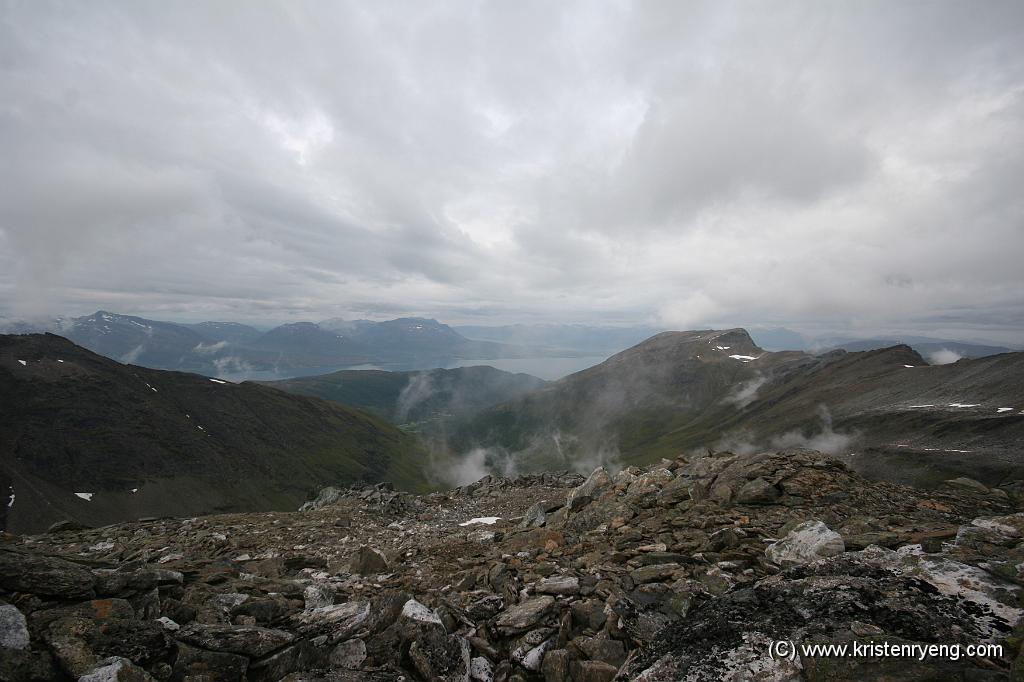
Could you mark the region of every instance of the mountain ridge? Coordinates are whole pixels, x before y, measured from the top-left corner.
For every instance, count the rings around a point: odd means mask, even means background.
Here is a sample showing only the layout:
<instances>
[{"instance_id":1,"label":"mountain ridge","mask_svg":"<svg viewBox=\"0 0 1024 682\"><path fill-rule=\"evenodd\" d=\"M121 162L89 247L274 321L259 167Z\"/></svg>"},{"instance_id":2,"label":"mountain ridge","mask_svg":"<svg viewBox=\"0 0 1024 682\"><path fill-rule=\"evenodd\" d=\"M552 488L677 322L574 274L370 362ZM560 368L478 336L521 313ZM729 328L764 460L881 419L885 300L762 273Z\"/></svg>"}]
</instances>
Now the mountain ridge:
<instances>
[{"instance_id":1,"label":"mountain ridge","mask_svg":"<svg viewBox=\"0 0 1024 682\"><path fill-rule=\"evenodd\" d=\"M452 447L460 452L485 451L494 467L517 466L526 471L569 465L578 460L589 466L596 452L598 460L641 465L696 448L748 449L773 444L818 446L851 458L864 447L872 452L855 463L865 472L877 466L906 482L926 483L948 473L980 469L978 475L991 483L1001 476L1022 477L1021 457L1006 455L1024 435L1024 398L1016 387L1024 383L1024 353L1011 353L946 365L930 365L908 345L854 353L839 351L818 355L795 351L769 352L756 347L748 332L740 329L661 333L590 368L564 378L522 398L490 408L454 428ZM982 466L965 455L985 454Z\"/></svg>"},{"instance_id":2,"label":"mountain ridge","mask_svg":"<svg viewBox=\"0 0 1024 682\"><path fill-rule=\"evenodd\" d=\"M387 481L416 490L426 486L422 466L424 454L413 438L368 413L311 397L299 396L252 383L236 384L198 375L124 365L97 355L55 335L0 336L0 489L10 489L15 503L0 510L5 528L15 531L38 530L65 518L94 525L145 515L186 515L216 511L293 508L318 487L329 484Z\"/></svg>"}]
</instances>

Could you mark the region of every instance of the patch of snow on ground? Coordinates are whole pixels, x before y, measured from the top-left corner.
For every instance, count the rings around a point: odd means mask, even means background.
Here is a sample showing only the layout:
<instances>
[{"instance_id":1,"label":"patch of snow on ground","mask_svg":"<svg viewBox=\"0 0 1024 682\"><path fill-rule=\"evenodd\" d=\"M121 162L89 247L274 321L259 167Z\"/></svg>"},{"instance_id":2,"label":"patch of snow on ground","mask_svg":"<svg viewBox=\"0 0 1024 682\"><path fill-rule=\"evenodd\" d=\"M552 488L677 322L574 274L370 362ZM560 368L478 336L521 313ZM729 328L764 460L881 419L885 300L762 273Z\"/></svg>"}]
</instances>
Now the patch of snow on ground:
<instances>
[{"instance_id":1,"label":"patch of snow on ground","mask_svg":"<svg viewBox=\"0 0 1024 682\"><path fill-rule=\"evenodd\" d=\"M928 408L935 407L935 405L933 404L924 404L920 405L912 405L908 407L910 408Z\"/></svg>"},{"instance_id":2,"label":"patch of snow on ground","mask_svg":"<svg viewBox=\"0 0 1024 682\"><path fill-rule=\"evenodd\" d=\"M19 363L24 366L27 366L27 362L24 360L18 360Z\"/></svg>"},{"instance_id":3,"label":"patch of snow on ground","mask_svg":"<svg viewBox=\"0 0 1024 682\"><path fill-rule=\"evenodd\" d=\"M729 355L730 358L747 362L752 361L757 359L757 357L744 355Z\"/></svg>"},{"instance_id":4,"label":"patch of snow on ground","mask_svg":"<svg viewBox=\"0 0 1024 682\"><path fill-rule=\"evenodd\" d=\"M91 501L91 499L95 493L91 492L76 492L73 494L78 497L87 501Z\"/></svg>"},{"instance_id":5,"label":"patch of snow on ground","mask_svg":"<svg viewBox=\"0 0 1024 682\"><path fill-rule=\"evenodd\" d=\"M10 495L9 500L7 506L8 509L12 508L14 504L15 500L15 494L13 486L9 486Z\"/></svg>"},{"instance_id":6,"label":"patch of snow on ground","mask_svg":"<svg viewBox=\"0 0 1024 682\"><path fill-rule=\"evenodd\" d=\"M129 491L133 494L137 493L139 489L138 488L134 488Z\"/></svg>"},{"instance_id":7,"label":"patch of snow on ground","mask_svg":"<svg viewBox=\"0 0 1024 682\"><path fill-rule=\"evenodd\" d=\"M980 406L980 404L966 404L956 402L958 403L950 403L948 407L963 408L971 408Z\"/></svg>"},{"instance_id":8,"label":"patch of snow on ground","mask_svg":"<svg viewBox=\"0 0 1024 682\"><path fill-rule=\"evenodd\" d=\"M502 517L476 517L466 522L458 524L461 526L467 526L475 524L483 524L492 525L496 523Z\"/></svg>"},{"instance_id":9,"label":"patch of snow on ground","mask_svg":"<svg viewBox=\"0 0 1024 682\"><path fill-rule=\"evenodd\" d=\"M904 364L903 367L906 368L913 368L916 366L912 365Z\"/></svg>"},{"instance_id":10,"label":"patch of snow on ground","mask_svg":"<svg viewBox=\"0 0 1024 682\"><path fill-rule=\"evenodd\" d=\"M732 347L726 346L716 346L716 349L721 350L728 350Z\"/></svg>"},{"instance_id":11,"label":"patch of snow on ground","mask_svg":"<svg viewBox=\"0 0 1024 682\"><path fill-rule=\"evenodd\" d=\"M214 383L221 384L227 384L228 382L222 380L211 378L210 381Z\"/></svg>"},{"instance_id":12,"label":"patch of snow on ground","mask_svg":"<svg viewBox=\"0 0 1024 682\"><path fill-rule=\"evenodd\" d=\"M1011 411L1015 408L1009 407L1002 407L997 409L997 413L1001 413Z\"/></svg>"},{"instance_id":13,"label":"patch of snow on ground","mask_svg":"<svg viewBox=\"0 0 1024 682\"><path fill-rule=\"evenodd\" d=\"M57 362L60 363L64 363L64 360L60 359L58 359Z\"/></svg>"}]
</instances>

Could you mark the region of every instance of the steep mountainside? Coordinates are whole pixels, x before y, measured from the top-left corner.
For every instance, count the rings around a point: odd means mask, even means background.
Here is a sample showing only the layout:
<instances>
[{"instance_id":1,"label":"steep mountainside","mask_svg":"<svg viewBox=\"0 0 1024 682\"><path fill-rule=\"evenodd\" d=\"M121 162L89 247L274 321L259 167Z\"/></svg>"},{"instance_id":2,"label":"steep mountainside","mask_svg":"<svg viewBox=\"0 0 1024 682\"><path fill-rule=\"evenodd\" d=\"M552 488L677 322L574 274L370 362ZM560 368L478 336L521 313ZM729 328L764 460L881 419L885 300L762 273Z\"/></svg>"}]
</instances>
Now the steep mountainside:
<instances>
[{"instance_id":1,"label":"steep mountainside","mask_svg":"<svg viewBox=\"0 0 1024 682\"><path fill-rule=\"evenodd\" d=\"M930 366L908 346L860 353L835 352L818 357L798 352L769 353L757 348L743 329L720 332L669 332L659 335L592 368L570 376L534 393L487 410L457 428L451 442L458 452L489 447L492 460L508 455L517 465L528 469L591 464L594 459L645 462L695 448L718 447L748 451L767 446L809 445L856 458L858 468L921 483L967 470L992 483L1004 476L1020 477L1024 455L1016 446L1024 436L1024 353L1009 354L941 366Z\"/></svg>"},{"instance_id":2,"label":"steep mountainside","mask_svg":"<svg viewBox=\"0 0 1024 682\"><path fill-rule=\"evenodd\" d=\"M438 369L415 372L390 372L375 370L346 370L318 376L305 377L265 383L289 392L323 398L370 411L395 423L405 424L439 420L450 417L466 417L495 404L513 399L544 386L547 382L526 374L512 374L485 365L450 369Z\"/></svg>"},{"instance_id":3,"label":"steep mountainside","mask_svg":"<svg viewBox=\"0 0 1024 682\"><path fill-rule=\"evenodd\" d=\"M523 398L490 408L455 431L451 444L458 452L483 445L513 452L518 466L545 468L553 466L574 466L575 460L622 458L626 461L646 461L662 455L652 447L658 438L677 428L680 418L700 422L711 411L736 409L724 401L741 386L766 374L784 374L820 361L802 353L766 353L757 347L743 329L720 331L664 332L598 365L565 378ZM707 426L697 426L691 430L706 438Z\"/></svg>"},{"instance_id":4,"label":"steep mountainside","mask_svg":"<svg viewBox=\"0 0 1024 682\"><path fill-rule=\"evenodd\" d=\"M849 457L860 471L887 479L929 485L955 474L969 475L991 484L1024 477L1024 455L1019 446L1024 440L1024 353L1010 353L930 367L907 345L872 351L835 355L833 361L810 371L786 377L784 381L764 385L753 402L734 419L730 440L758 444L775 438L776 445L808 444L830 448ZM824 416L818 425L808 416L815 411Z\"/></svg>"},{"instance_id":5,"label":"steep mountainside","mask_svg":"<svg viewBox=\"0 0 1024 682\"><path fill-rule=\"evenodd\" d=\"M421 487L421 452L413 439L374 416L330 402L294 395L256 384L237 385L196 375L126 366L101 357L54 335L0 336L0 488L10 494L12 503L0 509L0 525L12 531L37 530L65 517L93 525L146 515L189 515L214 511L294 508L318 485L363 481L390 481L405 488Z\"/></svg>"}]
</instances>

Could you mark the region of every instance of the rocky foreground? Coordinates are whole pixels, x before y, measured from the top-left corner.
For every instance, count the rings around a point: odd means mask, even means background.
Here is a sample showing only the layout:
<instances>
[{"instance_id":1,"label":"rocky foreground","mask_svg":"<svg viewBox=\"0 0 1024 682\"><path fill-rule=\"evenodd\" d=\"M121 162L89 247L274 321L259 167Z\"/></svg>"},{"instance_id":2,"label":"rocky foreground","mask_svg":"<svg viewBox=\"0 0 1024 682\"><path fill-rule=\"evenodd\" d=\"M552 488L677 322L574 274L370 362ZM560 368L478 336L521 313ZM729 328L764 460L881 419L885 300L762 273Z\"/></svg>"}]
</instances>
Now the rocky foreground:
<instances>
[{"instance_id":1,"label":"rocky foreground","mask_svg":"<svg viewBox=\"0 0 1024 682\"><path fill-rule=\"evenodd\" d=\"M868 481L819 453L803 450L744 456L725 453L690 460L681 457L644 470L532 476L511 480L490 478L449 492L416 497L384 489L327 490L298 512L145 520L94 529L59 526L39 536L4 536L0 548L0 680L289 680L293 681L490 680L857 680L1008 679L1019 665L1024 516L1011 496L962 478L932 492ZM1001 643L1003 656L906 658L771 657L768 647L771 640L962 644Z\"/></svg>"}]
</instances>

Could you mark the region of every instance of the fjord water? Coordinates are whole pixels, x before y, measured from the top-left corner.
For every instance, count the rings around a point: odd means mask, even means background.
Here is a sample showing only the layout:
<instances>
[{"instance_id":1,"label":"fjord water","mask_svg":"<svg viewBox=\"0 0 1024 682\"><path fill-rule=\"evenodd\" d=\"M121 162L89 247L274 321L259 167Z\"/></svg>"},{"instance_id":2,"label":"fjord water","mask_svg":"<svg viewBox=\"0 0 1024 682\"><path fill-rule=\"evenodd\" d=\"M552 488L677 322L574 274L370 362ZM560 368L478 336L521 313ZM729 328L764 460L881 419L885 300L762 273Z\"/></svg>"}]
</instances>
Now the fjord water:
<instances>
[{"instance_id":1,"label":"fjord water","mask_svg":"<svg viewBox=\"0 0 1024 682\"><path fill-rule=\"evenodd\" d=\"M553 381L601 363L610 356L603 354L577 357L549 357L515 358L482 360L478 359L444 358L412 363L392 363L293 368L269 370L253 370L218 374L220 378L236 382L250 380L267 381L325 374L341 370L368 370L409 371L440 368L445 369L483 365L513 373L524 373L549 381Z\"/></svg>"}]
</instances>

